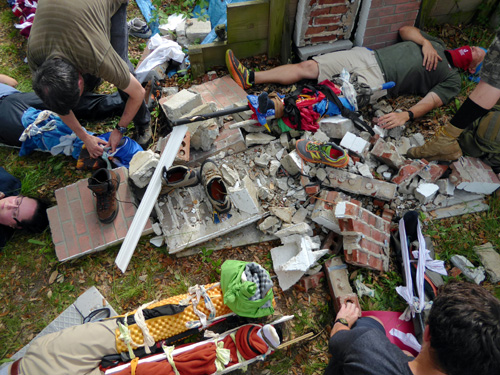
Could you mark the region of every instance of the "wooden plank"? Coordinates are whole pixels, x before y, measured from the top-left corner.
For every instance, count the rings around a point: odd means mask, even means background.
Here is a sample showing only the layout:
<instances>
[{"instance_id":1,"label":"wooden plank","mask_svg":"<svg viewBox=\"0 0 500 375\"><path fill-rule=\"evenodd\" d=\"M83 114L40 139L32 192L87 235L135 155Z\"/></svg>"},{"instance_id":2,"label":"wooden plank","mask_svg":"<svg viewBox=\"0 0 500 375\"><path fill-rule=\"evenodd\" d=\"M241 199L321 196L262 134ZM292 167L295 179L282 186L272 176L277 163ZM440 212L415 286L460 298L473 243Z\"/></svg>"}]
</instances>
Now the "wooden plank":
<instances>
[{"instance_id":1,"label":"wooden plank","mask_svg":"<svg viewBox=\"0 0 500 375\"><path fill-rule=\"evenodd\" d=\"M291 4L295 4L295 9L297 1L295 0L287 0L287 4L285 8L284 21L282 39L280 54L280 60L282 64L286 64L290 62L291 57L292 53L292 34L293 24L294 20L290 20Z\"/></svg>"},{"instance_id":2,"label":"wooden plank","mask_svg":"<svg viewBox=\"0 0 500 375\"><path fill-rule=\"evenodd\" d=\"M269 0L254 0L256 1L241 2L227 5L227 36L228 44L268 38L269 24Z\"/></svg>"},{"instance_id":3,"label":"wooden plank","mask_svg":"<svg viewBox=\"0 0 500 375\"><path fill-rule=\"evenodd\" d=\"M284 20L286 5L288 4L288 0L270 0L269 12L269 16L268 53L268 57L275 57L279 55L281 48L283 33Z\"/></svg>"}]
</instances>

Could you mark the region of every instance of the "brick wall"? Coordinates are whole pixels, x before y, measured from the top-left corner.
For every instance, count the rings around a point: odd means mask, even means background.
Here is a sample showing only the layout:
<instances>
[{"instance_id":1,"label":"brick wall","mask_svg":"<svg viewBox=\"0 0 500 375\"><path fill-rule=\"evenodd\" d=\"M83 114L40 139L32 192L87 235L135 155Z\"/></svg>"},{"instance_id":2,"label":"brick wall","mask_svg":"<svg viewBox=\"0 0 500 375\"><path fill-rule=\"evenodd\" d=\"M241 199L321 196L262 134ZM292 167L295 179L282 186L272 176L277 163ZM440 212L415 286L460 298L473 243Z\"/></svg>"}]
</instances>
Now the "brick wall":
<instances>
[{"instance_id":1,"label":"brick wall","mask_svg":"<svg viewBox=\"0 0 500 375\"><path fill-rule=\"evenodd\" d=\"M381 48L393 44L397 41L399 28L403 26L414 26L416 18L420 8L421 0L372 0L366 27L364 38L363 45L370 48L375 49Z\"/></svg>"}]
</instances>

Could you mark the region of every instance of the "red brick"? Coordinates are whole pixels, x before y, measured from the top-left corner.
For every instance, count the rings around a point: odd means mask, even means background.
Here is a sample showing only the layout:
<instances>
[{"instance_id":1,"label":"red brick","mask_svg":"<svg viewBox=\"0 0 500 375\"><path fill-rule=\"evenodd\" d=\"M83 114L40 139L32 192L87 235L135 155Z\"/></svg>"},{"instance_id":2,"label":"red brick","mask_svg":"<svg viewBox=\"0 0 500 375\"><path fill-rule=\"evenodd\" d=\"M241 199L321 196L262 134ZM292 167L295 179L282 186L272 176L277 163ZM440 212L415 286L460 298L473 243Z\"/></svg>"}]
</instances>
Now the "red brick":
<instances>
[{"instance_id":1,"label":"red brick","mask_svg":"<svg viewBox=\"0 0 500 375\"><path fill-rule=\"evenodd\" d=\"M346 13L350 10L350 7L343 5L338 5L336 6L332 6L330 9L330 14L335 14L342 15ZM330 0L325 0L328 1L332 1Z\"/></svg>"},{"instance_id":2,"label":"red brick","mask_svg":"<svg viewBox=\"0 0 500 375\"><path fill-rule=\"evenodd\" d=\"M68 255L69 257L67 250L66 245L63 241L62 243L59 243L55 244L55 250L57 257L59 261L62 261L68 258Z\"/></svg>"},{"instance_id":3,"label":"red brick","mask_svg":"<svg viewBox=\"0 0 500 375\"><path fill-rule=\"evenodd\" d=\"M383 25L377 27L367 28L365 32L365 37L375 36L380 34L384 34L390 32L390 25Z\"/></svg>"},{"instance_id":4,"label":"red brick","mask_svg":"<svg viewBox=\"0 0 500 375\"><path fill-rule=\"evenodd\" d=\"M373 202L374 205L380 208L383 208L385 204L385 202L378 199L374 199Z\"/></svg>"},{"instance_id":5,"label":"red brick","mask_svg":"<svg viewBox=\"0 0 500 375\"><path fill-rule=\"evenodd\" d=\"M320 5L340 5L340 4L344 5L346 4L346 0L319 0L318 3Z\"/></svg>"},{"instance_id":6,"label":"red brick","mask_svg":"<svg viewBox=\"0 0 500 375\"><path fill-rule=\"evenodd\" d=\"M70 185L65 188L66 190L67 198L70 202L74 200L80 200L80 195L77 188L76 184L71 184L73 185Z\"/></svg>"},{"instance_id":7,"label":"red brick","mask_svg":"<svg viewBox=\"0 0 500 375\"><path fill-rule=\"evenodd\" d=\"M47 213L49 220L52 237L54 244L58 243L63 242L64 238L62 231L60 218L59 217L58 208L59 207L55 206L54 207L50 207L47 211Z\"/></svg>"},{"instance_id":8,"label":"red brick","mask_svg":"<svg viewBox=\"0 0 500 375\"><path fill-rule=\"evenodd\" d=\"M346 215L352 217L357 218L359 214L360 207L357 207L359 206L352 204L348 203L344 206L346 207L345 214Z\"/></svg>"},{"instance_id":9,"label":"red brick","mask_svg":"<svg viewBox=\"0 0 500 375\"><path fill-rule=\"evenodd\" d=\"M314 196L318 194L320 189L320 186L318 185L313 185L311 186L306 186L305 189L306 194L311 195L309 196Z\"/></svg>"},{"instance_id":10,"label":"red brick","mask_svg":"<svg viewBox=\"0 0 500 375\"><path fill-rule=\"evenodd\" d=\"M338 24L340 21L340 17L335 15L336 16L322 17L318 17L314 18L313 26L327 25Z\"/></svg>"},{"instance_id":11,"label":"red brick","mask_svg":"<svg viewBox=\"0 0 500 375\"><path fill-rule=\"evenodd\" d=\"M377 216L373 215L375 214L370 214L369 216L368 223L370 226L377 227Z\"/></svg>"},{"instance_id":12,"label":"red brick","mask_svg":"<svg viewBox=\"0 0 500 375\"><path fill-rule=\"evenodd\" d=\"M354 293L350 293L339 297L335 299L335 310L337 313L340 308L342 304L346 304L348 302L354 303L358 308L359 310L359 315L361 318L361 312L362 310L359 304L358 296Z\"/></svg>"},{"instance_id":13,"label":"red brick","mask_svg":"<svg viewBox=\"0 0 500 375\"><path fill-rule=\"evenodd\" d=\"M359 244L366 254L373 254L377 255L384 254L384 252L381 246L370 240L366 238L362 238ZM366 261L364 264L367 265Z\"/></svg>"},{"instance_id":14,"label":"red brick","mask_svg":"<svg viewBox=\"0 0 500 375\"><path fill-rule=\"evenodd\" d=\"M383 264L382 260L380 258L370 257L368 265L369 265L369 268L380 271L384 271Z\"/></svg>"},{"instance_id":15,"label":"red brick","mask_svg":"<svg viewBox=\"0 0 500 375\"><path fill-rule=\"evenodd\" d=\"M415 18L411 18L406 21L402 22L395 23L390 25L390 31L393 32L399 32L399 29L404 26L414 26L415 20Z\"/></svg>"},{"instance_id":16,"label":"red brick","mask_svg":"<svg viewBox=\"0 0 500 375\"><path fill-rule=\"evenodd\" d=\"M369 45L379 43L384 43L386 42L395 43L397 40L398 33L390 33L388 34L382 34L382 35L365 38L365 44Z\"/></svg>"},{"instance_id":17,"label":"red brick","mask_svg":"<svg viewBox=\"0 0 500 375\"><path fill-rule=\"evenodd\" d=\"M394 217L395 213L395 211L387 208L383 210L382 217L385 220L389 222L391 222L393 217Z\"/></svg>"},{"instance_id":18,"label":"red brick","mask_svg":"<svg viewBox=\"0 0 500 375\"><path fill-rule=\"evenodd\" d=\"M81 201L72 201L70 204L71 212L75 229L77 235L81 235L87 232L87 229L86 224L84 220L84 216L81 204Z\"/></svg>"},{"instance_id":19,"label":"red brick","mask_svg":"<svg viewBox=\"0 0 500 375\"><path fill-rule=\"evenodd\" d=\"M65 222L71 220L71 214L67 199L67 197L65 193L65 189L58 189L55 194L58 205L60 218L61 222Z\"/></svg>"},{"instance_id":20,"label":"red brick","mask_svg":"<svg viewBox=\"0 0 500 375\"><path fill-rule=\"evenodd\" d=\"M314 7L316 4L316 0L310 0L309 4L310 8Z\"/></svg>"},{"instance_id":21,"label":"red brick","mask_svg":"<svg viewBox=\"0 0 500 375\"><path fill-rule=\"evenodd\" d=\"M95 212L95 207L94 198L91 192L88 188L88 183L85 181L79 181L77 184L80 195L82 200L82 204L85 215L86 214L93 212Z\"/></svg>"},{"instance_id":22,"label":"red brick","mask_svg":"<svg viewBox=\"0 0 500 375\"><path fill-rule=\"evenodd\" d=\"M350 199L350 201L349 202L359 207L361 207L362 206L361 201L356 200L354 199ZM363 210L359 210L360 213Z\"/></svg>"},{"instance_id":23,"label":"red brick","mask_svg":"<svg viewBox=\"0 0 500 375\"><path fill-rule=\"evenodd\" d=\"M411 11L418 11L420 7L420 4L417 2L411 2L413 3L408 3L396 5L395 12L396 13L403 13Z\"/></svg>"},{"instance_id":24,"label":"red brick","mask_svg":"<svg viewBox=\"0 0 500 375\"><path fill-rule=\"evenodd\" d=\"M394 5L412 3L417 3L419 7L420 6L420 2L422 1L416 0L384 0L385 5Z\"/></svg>"},{"instance_id":25,"label":"red brick","mask_svg":"<svg viewBox=\"0 0 500 375\"><path fill-rule=\"evenodd\" d=\"M361 220L366 223L368 223L370 215L369 211L365 210L362 210L361 216Z\"/></svg>"},{"instance_id":26,"label":"red brick","mask_svg":"<svg viewBox=\"0 0 500 375\"><path fill-rule=\"evenodd\" d=\"M110 224L102 224L101 228L103 236L104 236L105 243L109 243L114 242L118 239L117 238L115 230L114 225Z\"/></svg>"},{"instance_id":27,"label":"red brick","mask_svg":"<svg viewBox=\"0 0 500 375\"><path fill-rule=\"evenodd\" d=\"M382 244L389 239L389 237L387 233L379 231L378 229L372 228L371 233L371 238L376 241L382 243Z\"/></svg>"},{"instance_id":28,"label":"red brick","mask_svg":"<svg viewBox=\"0 0 500 375\"><path fill-rule=\"evenodd\" d=\"M379 26L379 18L372 18L374 19L369 19L367 22L366 26L367 28L371 28L374 27Z\"/></svg>"},{"instance_id":29,"label":"red brick","mask_svg":"<svg viewBox=\"0 0 500 375\"><path fill-rule=\"evenodd\" d=\"M118 239L125 238L126 235L128 231L129 227L125 218L123 214L123 212L119 212L115 221L114 220L114 225L116 233L116 235Z\"/></svg>"},{"instance_id":30,"label":"red brick","mask_svg":"<svg viewBox=\"0 0 500 375\"><path fill-rule=\"evenodd\" d=\"M409 15L404 13L399 13L401 14L395 14L388 16L381 16L379 20L380 24L395 24L409 20ZM395 31L396 35L398 35L398 31Z\"/></svg>"},{"instance_id":31,"label":"red brick","mask_svg":"<svg viewBox=\"0 0 500 375\"><path fill-rule=\"evenodd\" d=\"M320 34L326 30L326 28L324 27L309 27L306 32L305 35L308 36Z\"/></svg>"},{"instance_id":32,"label":"red brick","mask_svg":"<svg viewBox=\"0 0 500 375\"><path fill-rule=\"evenodd\" d=\"M311 11L310 16L310 18L313 18L318 16L329 15L330 13L330 9L328 8L322 8L320 9L316 9Z\"/></svg>"},{"instance_id":33,"label":"red brick","mask_svg":"<svg viewBox=\"0 0 500 375\"><path fill-rule=\"evenodd\" d=\"M357 163L361 161L360 157L353 155L351 155L353 156L349 155L351 159L352 159L354 163Z\"/></svg>"},{"instance_id":34,"label":"red brick","mask_svg":"<svg viewBox=\"0 0 500 375\"><path fill-rule=\"evenodd\" d=\"M385 1L383 0L372 0L371 3L370 9L373 9L383 7L385 5Z\"/></svg>"},{"instance_id":35,"label":"red brick","mask_svg":"<svg viewBox=\"0 0 500 375\"><path fill-rule=\"evenodd\" d=\"M83 235L85 236L80 236L78 239L79 246L80 248L80 252L84 252L88 251L92 249L90 242L90 239L88 235Z\"/></svg>"},{"instance_id":36,"label":"red brick","mask_svg":"<svg viewBox=\"0 0 500 375\"><path fill-rule=\"evenodd\" d=\"M318 287L320 284L321 279L325 277L325 275L322 271L318 273L310 276L306 276L302 277L300 281L300 285L304 288L306 292L310 289Z\"/></svg>"},{"instance_id":37,"label":"red brick","mask_svg":"<svg viewBox=\"0 0 500 375\"><path fill-rule=\"evenodd\" d=\"M64 239L67 249L69 257L70 256L76 255L80 253L79 248L74 229L73 224L72 222L67 222L62 224L65 241Z\"/></svg>"},{"instance_id":38,"label":"red brick","mask_svg":"<svg viewBox=\"0 0 500 375\"><path fill-rule=\"evenodd\" d=\"M366 266L368 263L368 259L367 254L362 251L358 249L353 249L349 255L345 250L345 258L348 263L361 266Z\"/></svg>"},{"instance_id":39,"label":"red brick","mask_svg":"<svg viewBox=\"0 0 500 375\"><path fill-rule=\"evenodd\" d=\"M368 19L379 18L389 15L394 14L395 8L395 6L385 6L383 7L375 8L371 8L369 14L369 15ZM380 24L384 24L380 19Z\"/></svg>"},{"instance_id":40,"label":"red brick","mask_svg":"<svg viewBox=\"0 0 500 375\"><path fill-rule=\"evenodd\" d=\"M101 224L98 219L95 212L86 215L85 218L88 226L91 243L92 248L95 249L105 244L101 230Z\"/></svg>"}]
</instances>

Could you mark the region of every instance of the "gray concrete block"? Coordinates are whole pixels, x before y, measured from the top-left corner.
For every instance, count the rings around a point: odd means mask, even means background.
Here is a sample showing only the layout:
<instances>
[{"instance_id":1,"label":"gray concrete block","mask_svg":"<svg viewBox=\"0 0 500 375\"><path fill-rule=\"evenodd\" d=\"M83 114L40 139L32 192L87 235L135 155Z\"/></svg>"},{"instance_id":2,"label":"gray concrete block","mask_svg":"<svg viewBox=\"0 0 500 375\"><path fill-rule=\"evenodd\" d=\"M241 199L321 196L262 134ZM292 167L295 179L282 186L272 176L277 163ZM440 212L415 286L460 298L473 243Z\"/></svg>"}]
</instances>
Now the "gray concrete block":
<instances>
[{"instance_id":1,"label":"gray concrete block","mask_svg":"<svg viewBox=\"0 0 500 375\"><path fill-rule=\"evenodd\" d=\"M209 20L202 20L198 18L192 18L186 22L186 26L185 33L186 31L186 36L191 43L195 43L203 41L207 35L211 32L211 24Z\"/></svg>"},{"instance_id":2,"label":"gray concrete block","mask_svg":"<svg viewBox=\"0 0 500 375\"><path fill-rule=\"evenodd\" d=\"M351 49L353 45L351 41L347 40L338 40L337 42L331 43L320 44L312 46L307 46L298 48L298 56L301 61L304 61L310 58L310 57L332 52L343 50L347 50ZM299 12L297 12L297 16L299 16Z\"/></svg>"},{"instance_id":3,"label":"gray concrete block","mask_svg":"<svg viewBox=\"0 0 500 375\"><path fill-rule=\"evenodd\" d=\"M277 139L273 136L268 134L260 133L251 133L247 135L245 139L247 147L249 147L254 145L258 145L269 144L272 140Z\"/></svg>"},{"instance_id":4,"label":"gray concrete block","mask_svg":"<svg viewBox=\"0 0 500 375\"><path fill-rule=\"evenodd\" d=\"M480 259L486 271L490 278L491 283L495 284L500 282L500 255L491 243L489 242L483 245L474 247L474 250Z\"/></svg>"},{"instance_id":5,"label":"gray concrete block","mask_svg":"<svg viewBox=\"0 0 500 375\"><path fill-rule=\"evenodd\" d=\"M286 171L291 175L294 176L301 172L302 170L302 166L304 162L300 157L296 151L297 150L293 150L292 152L285 156L281 159L281 164Z\"/></svg>"},{"instance_id":6,"label":"gray concrete block","mask_svg":"<svg viewBox=\"0 0 500 375\"><path fill-rule=\"evenodd\" d=\"M197 107L202 105L202 99L200 94L193 92L189 90L182 90L174 95L164 98L160 102L161 106L168 119L172 121L177 120Z\"/></svg>"},{"instance_id":7,"label":"gray concrete block","mask_svg":"<svg viewBox=\"0 0 500 375\"><path fill-rule=\"evenodd\" d=\"M357 131L352 121L339 115L337 116L327 117L320 120L319 123L320 128L325 134L331 138L338 139L342 139L347 132L356 133Z\"/></svg>"}]
</instances>

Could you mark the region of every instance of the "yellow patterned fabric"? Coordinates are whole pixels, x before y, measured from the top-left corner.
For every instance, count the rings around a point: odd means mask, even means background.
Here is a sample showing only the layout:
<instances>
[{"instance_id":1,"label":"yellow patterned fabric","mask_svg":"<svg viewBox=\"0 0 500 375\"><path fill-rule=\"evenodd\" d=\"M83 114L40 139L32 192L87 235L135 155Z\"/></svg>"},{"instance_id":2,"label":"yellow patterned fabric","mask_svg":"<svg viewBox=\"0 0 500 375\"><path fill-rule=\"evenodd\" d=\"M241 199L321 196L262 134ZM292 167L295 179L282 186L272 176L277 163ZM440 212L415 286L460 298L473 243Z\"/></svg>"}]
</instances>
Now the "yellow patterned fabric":
<instances>
[{"instance_id":1,"label":"yellow patterned fabric","mask_svg":"<svg viewBox=\"0 0 500 375\"><path fill-rule=\"evenodd\" d=\"M157 317L146 320L146 324L155 342L160 341L179 334L188 330L187 322L199 321L199 317L195 314L191 301L183 312L173 315ZM222 292L220 285L213 284L209 284L204 286L215 308L217 317L234 313L224 304ZM181 301L188 299L191 294L183 294L156 302L148 306L149 310L161 306L171 304L181 304ZM135 324L130 324L128 328L133 342L139 345L145 343L141 329ZM125 344L120 338L120 331L117 329L115 333L117 352L120 353L128 350ZM196 308L208 316L210 312L206 307L202 297ZM127 315L134 315L135 310ZM138 347L132 345L133 350Z\"/></svg>"}]
</instances>

